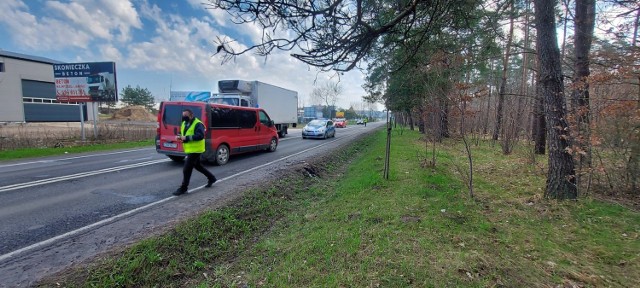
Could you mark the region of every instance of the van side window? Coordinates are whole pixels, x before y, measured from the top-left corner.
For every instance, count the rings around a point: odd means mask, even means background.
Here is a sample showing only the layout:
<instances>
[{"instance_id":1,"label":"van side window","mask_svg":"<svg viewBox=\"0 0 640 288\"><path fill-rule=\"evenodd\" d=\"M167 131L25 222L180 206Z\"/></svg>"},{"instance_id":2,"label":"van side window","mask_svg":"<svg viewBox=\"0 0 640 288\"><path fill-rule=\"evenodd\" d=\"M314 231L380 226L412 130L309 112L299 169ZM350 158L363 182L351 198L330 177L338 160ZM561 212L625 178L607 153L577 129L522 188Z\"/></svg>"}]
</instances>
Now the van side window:
<instances>
[{"instance_id":1,"label":"van side window","mask_svg":"<svg viewBox=\"0 0 640 288\"><path fill-rule=\"evenodd\" d=\"M267 114L263 111L259 111L260 117L260 122L265 125L268 125L270 120Z\"/></svg>"},{"instance_id":2,"label":"van side window","mask_svg":"<svg viewBox=\"0 0 640 288\"><path fill-rule=\"evenodd\" d=\"M211 112L211 120L210 126L216 128L235 128L239 127L237 110L232 109L228 108L220 108L214 107Z\"/></svg>"},{"instance_id":3,"label":"van side window","mask_svg":"<svg viewBox=\"0 0 640 288\"><path fill-rule=\"evenodd\" d=\"M249 105L249 104L247 100L245 99L241 99L241 105L239 106L248 107Z\"/></svg>"},{"instance_id":4,"label":"van side window","mask_svg":"<svg viewBox=\"0 0 640 288\"><path fill-rule=\"evenodd\" d=\"M239 121L241 129L242 128L251 128L255 127L256 121L256 115L255 111L249 110L238 110L240 117L240 121Z\"/></svg>"}]
</instances>

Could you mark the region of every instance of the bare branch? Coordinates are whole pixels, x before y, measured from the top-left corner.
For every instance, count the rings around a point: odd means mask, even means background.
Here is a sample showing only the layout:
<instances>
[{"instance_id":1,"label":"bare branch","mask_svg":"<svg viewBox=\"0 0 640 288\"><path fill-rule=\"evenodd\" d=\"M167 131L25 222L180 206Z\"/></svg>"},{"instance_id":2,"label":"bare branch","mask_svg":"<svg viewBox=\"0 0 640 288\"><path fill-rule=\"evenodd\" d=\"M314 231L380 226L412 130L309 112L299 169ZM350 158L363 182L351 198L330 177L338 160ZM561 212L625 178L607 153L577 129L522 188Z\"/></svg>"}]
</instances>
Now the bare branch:
<instances>
[{"instance_id":1,"label":"bare branch","mask_svg":"<svg viewBox=\"0 0 640 288\"><path fill-rule=\"evenodd\" d=\"M224 54L223 63L252 50L259 56L266 56L277 50L293 51L291 56L311 66L318 67L323 71L349 71L353 69L375 49L390 49L407 41L419 44L429 38L430 34L443 33L437 30L439 26L430 24L452 21L449 16L452 7L459 7L467 3L463 0L411 0L398 2L350 0L299 1L292 0L210 0L204 4L206 9L222 9L228 13L235 24L254 24L261 28L263 32L260 41L242 49L235 49L229 45L235 42L225 38L216 40L217 52ZM289 31L291 36L277 36L284 31ZM383 36L395 39L391 42L384 42ZM420 45L415 45L415 53Z\"/></svg>"}]
</instances>

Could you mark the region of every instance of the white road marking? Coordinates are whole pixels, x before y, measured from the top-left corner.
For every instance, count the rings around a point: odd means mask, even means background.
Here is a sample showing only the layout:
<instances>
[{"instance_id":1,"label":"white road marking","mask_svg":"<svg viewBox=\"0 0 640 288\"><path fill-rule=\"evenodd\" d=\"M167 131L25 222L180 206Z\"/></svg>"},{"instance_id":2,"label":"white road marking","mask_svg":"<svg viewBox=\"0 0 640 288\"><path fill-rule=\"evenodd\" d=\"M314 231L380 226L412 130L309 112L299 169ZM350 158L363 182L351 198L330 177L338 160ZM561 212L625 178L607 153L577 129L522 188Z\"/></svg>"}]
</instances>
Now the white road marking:
<instances>
[{"instance_id":1,"label":"white road marking","mask_svg":"<svg viewBox=\"0 0 640 288\"><path fill-rule=\"evenodd\" d=\"M120 160L114 163L124 163L132 161L136 161L147 160L153 159L153 157L142 157L144 158L130 159L126 159Z\"/></svg>"},{"instance_id":2,"label":"white road marking","mask_svg":"<svg viewBox=\"0 0 640 288\"><path fill-rule=\"evenodd\" d=\"M0 256L0 262L1 262L25 252L39 248L53 243L56 241L82 233L95 227L101 226L133 214L153 206L163 203L181 196L171 196L135 209L134 209L97 222L60 235L54 237L31 245L8 253ZM285 160L292 157L296 156L340 140L344 140L343 138L339 138L324 143L284 157L229 176L219 179L216 183L225 181L238 176ZM191 193L204 188L205 184L187 191Z\"/></svg>"},{"instance_id":3,"label":"white road marking","mask_svg":"<svg viewBox=\"0 0 640 288\"><path fill-rule=\"evenodd\" d=\"M177 196L172 196L146 205L117 215L83 227L54 237L34 244L11 252L0 256L0 262L20 254L24 252L53 243L56 241L72 236L102 225L107 224L118 219L131 215L152 206L168 201Z\"/></svg>"},{"instance_id":4,"label":"white road marking","mask_svg":"<svg viewBox=\"0 0 640 288\"><path fill-rule=\"evenodd\" d=\"M169 159L159 159L161 160L156 160L132 164L121 166L102 169L93 171L85 172L51 178L16 184L8 185L4 186L0 186L0 193L14 190L36 186L41 185L54 183L67 180L91 176L105 173L141 167L160 163L170 161Z\"/></svg>"},{"instance_id":5,"label":"white road marking","mask_svg":"<svg viewBox=\"0 0 640 288\"><path fill-rule=\"evenodd\" d=\"M97 154L78 156L58 159L52 160L44 160L25 162L10 164L0 165L0 168L17 166L33 164L49 163L59 161L63 161L75 159L85 158L98 156L102 156L119 154L139 151L153 149L155 150L155 146L154 148L145 148L130 150L122 151L107 153Z\"/></svg>"}]
</instances>

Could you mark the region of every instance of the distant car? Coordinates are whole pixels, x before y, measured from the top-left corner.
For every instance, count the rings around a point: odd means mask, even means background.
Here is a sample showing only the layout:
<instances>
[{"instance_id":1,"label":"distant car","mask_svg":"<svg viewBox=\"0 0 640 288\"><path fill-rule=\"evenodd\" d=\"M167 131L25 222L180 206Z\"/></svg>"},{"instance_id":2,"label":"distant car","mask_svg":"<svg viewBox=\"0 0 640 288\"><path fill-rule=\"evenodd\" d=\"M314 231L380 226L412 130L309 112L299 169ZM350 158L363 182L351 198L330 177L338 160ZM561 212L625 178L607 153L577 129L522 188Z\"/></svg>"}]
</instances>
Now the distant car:
<instances>
[{"instance_id":1,"label":"distant car","mask_svg":"<svg viewBox=\"0 0 640 288\"><path fill-rule=\"evenodd\" d=\"M315 138L324 139L332 137L335 137L335 127L332 120L311 120L302 130L302 139L311 138Z\"/></svg>"},{"instance_id":2,"label":"distant car","mask_svg":"<svg viewBox=\"0 0 640 288\"><path fill-rule=\"evenodd\" d=\"M362 119L357 119L356 122L357 125L363 125L364 124L364 120Z\"/></svg>"},{"instance_id":3,"label":"distant car","mask_svg":"<svg viewBox=\"0 0 640 288\"><path fill-rule=\"evenodd\" d=\"M337 118L336 120L335 118L334 126L337 128L346 128L347 124L347 120L343 118Z\"/></svg>"}]
</instances>

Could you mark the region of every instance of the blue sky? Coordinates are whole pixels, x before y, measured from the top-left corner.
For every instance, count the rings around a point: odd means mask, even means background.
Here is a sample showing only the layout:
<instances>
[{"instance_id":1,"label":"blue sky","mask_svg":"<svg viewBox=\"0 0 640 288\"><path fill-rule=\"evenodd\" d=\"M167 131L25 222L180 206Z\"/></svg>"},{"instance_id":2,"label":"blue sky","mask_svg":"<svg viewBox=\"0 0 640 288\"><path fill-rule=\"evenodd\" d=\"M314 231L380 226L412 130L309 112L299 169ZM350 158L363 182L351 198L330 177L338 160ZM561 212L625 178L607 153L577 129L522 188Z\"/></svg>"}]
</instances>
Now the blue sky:
<instances>
[{"instance_id":1,"label":"blue sky","mask_svg":"<svg viewBox=\"0 0 640 288\"><path fill-rule=\"evenodd\" d=\"M214 40L218 37L228 37L239 41L239 45L250 46L258 41L261 30L251 25L234 25L224 11L206 9L202 3L206 0L186 0L174 1L152 0L86 0L64 1L24 0L0 0L0 49L8 51L45 57L65 62L91 62L112 61L116 62L119 90L128 85L148 88L158 101L168 99L169 90L194 90L217 91L217 80L229 79L257 80L298 91L302 104L312 104L309 96L313 88L328 81L338 81L334 73L318 73L317 69L296 60L283 51L264 59L249 52L240 56L233 62L222 64L221 57L212 55L215 49ZM346 109L353 104L360 107L364 93L362 87L364 75L357 70L340 76L339 80L343 90L337 105Z\"/></svg>"}]
</instances>

